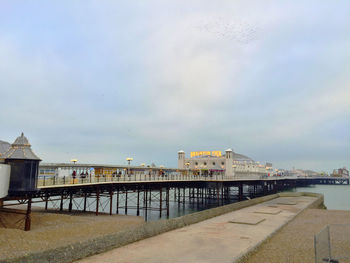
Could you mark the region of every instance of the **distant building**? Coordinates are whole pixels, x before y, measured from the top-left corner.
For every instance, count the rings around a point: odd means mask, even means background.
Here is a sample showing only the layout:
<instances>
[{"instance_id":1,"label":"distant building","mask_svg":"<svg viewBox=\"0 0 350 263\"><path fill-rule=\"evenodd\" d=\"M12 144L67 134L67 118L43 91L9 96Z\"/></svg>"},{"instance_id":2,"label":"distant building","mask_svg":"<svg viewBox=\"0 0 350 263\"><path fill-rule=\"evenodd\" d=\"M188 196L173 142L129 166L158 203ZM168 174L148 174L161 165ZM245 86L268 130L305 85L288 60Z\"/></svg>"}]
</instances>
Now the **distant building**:
<instances>
[{"instance_id":1,"label":"distant building","mask_svg":"<svg viewBox=\"0 0 350 263\"><path fill-rule=\"evenodd\" d=\"M272 163L266 162L266 166L265 164L266 167L271 168L273 166Z\"/></svg>"},{"instance_id":2,"label":"distant building","mask_svg":"<svg viewBox=\"0 0 350 263\"><path fill-rule=\"evenodd\" d=\"M267 171L266 167L262 165L250 158L244 155L236 153L231 149L227 149L223 155L221 151L210 151L190 152L190 158L186 158L184 151L178 151L178 169L190 169L196 171L201 175L210 175L220 173L220 174L224 173L226 177L227 176L244 177L248 175L266 175Z\"/></svg>"},{"instance_id":3,"label":"distant building","mask_svg":"<svg viewBox=\"0 0 350 263\"><path fill-rule=\"evenodd\" d=\"M321 174L315 171L310 170L296 169L293 167L294 169L289 171L285 171L285 175L291 176L294 177L320 177L321 175Z\"/></svg>"},{"instance_id":4,"label":"distant building","mask_svg":"<svg viewBox=\"0 0 350 263\"><path fill-rule=\"evenodd\" d=\"M342 167L344 168L334 169L332 175L332 176L339 177L349 177L349 170L346 169L346 167Z\"/></svg>"}]
</instances>

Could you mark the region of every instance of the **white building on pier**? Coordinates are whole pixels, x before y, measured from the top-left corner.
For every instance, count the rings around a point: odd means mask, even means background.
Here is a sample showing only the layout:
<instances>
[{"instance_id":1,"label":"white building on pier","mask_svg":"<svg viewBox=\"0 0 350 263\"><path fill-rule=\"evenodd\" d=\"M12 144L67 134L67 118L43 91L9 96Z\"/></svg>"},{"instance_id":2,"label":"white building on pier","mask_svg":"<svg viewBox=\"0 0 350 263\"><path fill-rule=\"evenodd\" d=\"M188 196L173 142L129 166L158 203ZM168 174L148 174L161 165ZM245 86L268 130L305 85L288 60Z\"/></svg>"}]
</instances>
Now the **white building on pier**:
<instances>
[{"instance_id":1,"label":"white building on pier","mask_svg":"<svg viewBox=\"0 0 350 263\"><path fill-rule=\"evenodd\" d=\"M210 151L190 152L190 158L186 158L184 151L178 151L178 169L190 169L198 172L198 174L203 175L223 174L226 176L233 176L237 178L256 177L267 176L269 172L270 168L263 165L244 155L236 153L231 149L227 149L223 155L220 151Z\"/></svg>"}]
</instances>

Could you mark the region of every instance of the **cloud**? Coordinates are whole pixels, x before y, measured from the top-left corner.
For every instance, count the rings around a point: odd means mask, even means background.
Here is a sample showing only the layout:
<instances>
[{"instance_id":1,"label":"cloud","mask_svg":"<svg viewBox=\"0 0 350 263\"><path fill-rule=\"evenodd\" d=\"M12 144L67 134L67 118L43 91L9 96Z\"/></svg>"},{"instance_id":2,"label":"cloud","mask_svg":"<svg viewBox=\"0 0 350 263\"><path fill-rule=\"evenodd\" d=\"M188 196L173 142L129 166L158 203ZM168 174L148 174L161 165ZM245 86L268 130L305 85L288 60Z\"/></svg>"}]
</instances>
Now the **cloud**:
<instances>
[{"instance_id":1,"label":"cloud","mask_svg":"<svg viewBox=\"0 0 350 263\"><path fill-rule=\"evenodd\" d=\"M45 161L63 161L75 157L82 161L123 163L126 155L133 155L135 162L153 162L176 166L176 150L223 150L229 147L261 161L268 160L284 166L299 164L308 168L318 162L323 169L329 169L336 163L329 156L335 156L345 162L349 149L345 134L349 129L349 70L348 3L288 2L271 1L264 1L225 1L216 4L210 1L173 2L151 1L146 4L123 1L111 1L79 3L67 3L63 9L50 3L45 5L9 7L12 11L11 15L1 15L0 36L0 60L7 62L0 64L0 80L2 107L0 114L3 139L10 141L23 130ZM333 125L344 133L335 132ZM329 154L318 155L321 151ZM28 7L32 12L25 12Z\"/></svg>"}]
</instances>

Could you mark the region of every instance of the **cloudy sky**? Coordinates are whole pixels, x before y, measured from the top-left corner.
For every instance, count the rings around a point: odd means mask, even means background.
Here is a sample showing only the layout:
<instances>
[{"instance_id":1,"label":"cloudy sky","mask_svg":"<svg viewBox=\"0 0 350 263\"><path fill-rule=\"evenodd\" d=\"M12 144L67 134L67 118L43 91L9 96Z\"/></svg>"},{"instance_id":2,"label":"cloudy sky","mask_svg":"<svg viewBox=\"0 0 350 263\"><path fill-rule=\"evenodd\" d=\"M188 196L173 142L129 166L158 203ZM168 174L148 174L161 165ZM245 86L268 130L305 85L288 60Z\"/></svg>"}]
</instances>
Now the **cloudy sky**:
<instances>
[{"instance_id":1,"label":"cloudy sky","mask_svg":"<svg viewBox=\"0 0 350 263\"><path fill-rule=\"evenodd\" d=\"M113 1L11 1L1 0L0 5L0 119L1 123L0 140L12 142L23 131L30 141L34 151L46 162L61 162L76 158L81 162L125 164L125 158L131 156L134 164L153 163L177 167L177 150L195 151L232 149L236 152L245 154L260 162L270 161L278 168L302 168L327 171L340 166L350 166L350 1L241 0Z\"/></svg>"}]
</instances>

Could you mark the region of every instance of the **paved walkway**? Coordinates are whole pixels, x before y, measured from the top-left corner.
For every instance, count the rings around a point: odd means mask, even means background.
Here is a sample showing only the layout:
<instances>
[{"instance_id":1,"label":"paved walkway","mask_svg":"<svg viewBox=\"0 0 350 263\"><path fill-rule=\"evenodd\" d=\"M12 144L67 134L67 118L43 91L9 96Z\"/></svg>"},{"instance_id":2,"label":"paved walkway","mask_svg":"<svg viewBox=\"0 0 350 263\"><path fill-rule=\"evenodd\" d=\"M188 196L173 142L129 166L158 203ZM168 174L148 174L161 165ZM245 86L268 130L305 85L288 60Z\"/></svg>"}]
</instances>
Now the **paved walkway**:
<instances>
[{"instance_id":1,"label":"paved walkway","mask_svg":"<svg viewBox=\"0 0 350 263\"><path fill-rule=\"evenodd\" d=\"M113 262L138 262L142 263L153 262L228 262L232 262L243 253L254 247L274 232L293 218L316 199L315 197L299 196L301 197L281 197L253 206L236 211L195 224L130 244L126 246L84 259L76 262L83 263L102 262L106 263Z\"/></svg>"}]
</instances>

